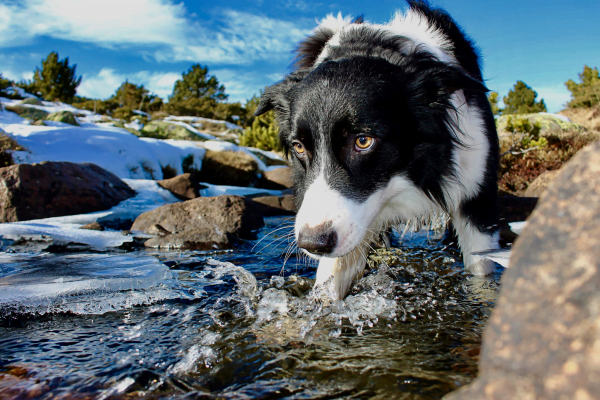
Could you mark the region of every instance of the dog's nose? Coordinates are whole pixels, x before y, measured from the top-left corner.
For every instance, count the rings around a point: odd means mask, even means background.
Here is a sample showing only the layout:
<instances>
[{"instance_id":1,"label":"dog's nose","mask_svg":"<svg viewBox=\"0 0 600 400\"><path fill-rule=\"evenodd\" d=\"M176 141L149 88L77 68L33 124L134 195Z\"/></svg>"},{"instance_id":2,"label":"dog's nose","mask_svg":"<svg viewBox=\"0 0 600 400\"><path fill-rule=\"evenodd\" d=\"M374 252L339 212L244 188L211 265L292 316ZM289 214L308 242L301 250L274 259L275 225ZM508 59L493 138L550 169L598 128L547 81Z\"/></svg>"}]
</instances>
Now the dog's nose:
<instances>
[{"instance_id":1,"label":"dog's nose","mask_svg":"<svg viewBox=\"0 0 600 400\"><path fill-rule=\"evenodd\" d=\"M300 230L298 238L298 245L299 247L317 255L328 254L334 249L337 244L337 234L334 229L331 228L331 223L330 222L312 228L305 226Z\"/></svg>"}]
</instances>

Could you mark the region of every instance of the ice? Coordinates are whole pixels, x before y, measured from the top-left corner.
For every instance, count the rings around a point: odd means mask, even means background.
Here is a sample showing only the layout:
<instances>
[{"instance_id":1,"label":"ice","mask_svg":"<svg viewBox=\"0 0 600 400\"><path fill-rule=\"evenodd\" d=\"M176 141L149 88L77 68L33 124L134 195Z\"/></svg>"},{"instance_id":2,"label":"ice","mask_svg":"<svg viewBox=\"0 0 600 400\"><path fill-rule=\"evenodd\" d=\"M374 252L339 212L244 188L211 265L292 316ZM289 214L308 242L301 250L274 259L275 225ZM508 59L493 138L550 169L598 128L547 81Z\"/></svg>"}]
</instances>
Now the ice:
<instances>
[{"instance_id":1,"label":"ice","mask_svg":"<svg viewBox=\"0 0 600 400\"><path fill-rule=\"evenodd\" d=\"M527 223L527 221L521 221L519 222L513 222L509 223L509 226L512 232L513 231L515 234L520 235L521 235L522 230L523 230Z\"/></svg>"},{"instance_id":2,"label":"ice","mask_svg":"<svg viewBox=\"0 0 600 400\"><path fill-rule=\"evenodd\" d=\"M79 229L79 225L57 224L52 224L28 221L29 222L22 222L4 223L0 224L0 235L4 238L13 239L34 237L40 235L52 237L55 243L76 243L85 244L98 249L104 249L112 247L118 247L125 243L134 241L132 236L124 235L120 232L85 230Z\"/></svg>"},{"instance_id":3,"label":"ice","mask_svg":"<svg viewBox=\"0 0 600 400\"><path fill-rule=\"evenodd\" d=\"M511 248L506 248L508 249L503 249L491 250L479 252L472 253L472 254L484 257L500 265L505 268L509 268L509 263L512 250Z\"/></svg>"},{"instance_id":4,"label":"ice","mask_svg":"<svg viewBox=\"0 0 600 400\"><path fill-rule=\"evenodd\" d=\"M210 197L222 195L233 195L244 196L258 194L272 195L279 196L283 193L279 190L270 190L257 188L247 187L243 187L220 185L214 185L203 182L201 184L208 187L205 189L201 189L200 193L202 197Z\"/></svg>"},{"instance_id":5,"label":"ice","mask_svg":"<svg viewBox=\"0 0 600 400\"><path fill-rule=\"evenodd\" d=\"M129 308L135 305L148 304L167 299L178 298L194 298L202 295L202 291L187 291L176 282L177 274L153 257L143 256L83 254L61 256L45 255L29 256L21 254L0 254L0 315L4 316L23 313L32 314L41 314L61 312L69 312L77 314L101 314L106 312Z\"/></svg>"}]
</instances>

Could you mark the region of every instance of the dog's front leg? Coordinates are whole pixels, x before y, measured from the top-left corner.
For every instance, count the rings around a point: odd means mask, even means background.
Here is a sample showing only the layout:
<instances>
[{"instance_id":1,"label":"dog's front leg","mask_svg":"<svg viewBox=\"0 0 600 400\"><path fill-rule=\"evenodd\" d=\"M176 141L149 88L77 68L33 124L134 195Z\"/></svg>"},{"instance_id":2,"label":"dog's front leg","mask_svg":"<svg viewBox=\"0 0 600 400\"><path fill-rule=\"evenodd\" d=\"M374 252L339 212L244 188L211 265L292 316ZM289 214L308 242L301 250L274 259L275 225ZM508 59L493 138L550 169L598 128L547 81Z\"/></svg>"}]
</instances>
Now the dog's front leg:
<instances>
[{"instance_id":1,"label":"dog's front leg","mask_svg":"<svg viewBox=\"0 0 600 400\"><path fill-rule=\"evenodd\" d=\"M366 249L358 246L354 251L343 257L332 258L328 257L321 257L319 261L315 285L322 285L326 284L332 300L342 300L346 295L354 280L361 277L364 271L366 263Z\"/></svg>"}]
</instances>

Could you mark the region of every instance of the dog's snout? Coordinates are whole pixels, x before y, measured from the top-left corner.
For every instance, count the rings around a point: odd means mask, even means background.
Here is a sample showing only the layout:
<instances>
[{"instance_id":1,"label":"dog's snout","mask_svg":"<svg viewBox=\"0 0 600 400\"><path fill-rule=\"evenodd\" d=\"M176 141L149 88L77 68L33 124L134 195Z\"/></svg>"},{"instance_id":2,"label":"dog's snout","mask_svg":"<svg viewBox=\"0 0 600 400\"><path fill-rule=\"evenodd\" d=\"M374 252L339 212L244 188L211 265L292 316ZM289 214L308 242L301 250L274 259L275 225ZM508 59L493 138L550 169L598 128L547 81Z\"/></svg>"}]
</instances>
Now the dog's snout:
<instances>
[{"instance_id":1,"label":"dog's snout","mask_svg":"<svg viewBox=\"0 0 600 400\"><path fill-rule=\"evenodd\" d=\"M298 237L298 246L303 249L317 255L322 255L331 253L337 244L337 233L331 226L330 222L318 226L312 227L304 226L300 231Z\"/></svg>"}]
</instances>

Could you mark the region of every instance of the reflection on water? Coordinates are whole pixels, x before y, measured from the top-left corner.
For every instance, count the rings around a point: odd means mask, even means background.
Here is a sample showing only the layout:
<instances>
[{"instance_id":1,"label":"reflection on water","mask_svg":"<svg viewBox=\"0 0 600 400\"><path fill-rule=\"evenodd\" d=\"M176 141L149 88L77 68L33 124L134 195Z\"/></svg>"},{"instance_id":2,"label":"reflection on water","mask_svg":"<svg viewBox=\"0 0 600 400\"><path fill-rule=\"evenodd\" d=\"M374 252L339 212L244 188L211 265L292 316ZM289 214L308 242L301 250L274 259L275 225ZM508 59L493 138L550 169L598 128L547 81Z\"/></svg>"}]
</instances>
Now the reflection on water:
<instances>
[{"instance_id":1,"label":"reflection on water","mask_svg":"<svg viewBox=\"0 0 600 400\"><path fill-rule=\"evenodd\" d=\"M354 287L344 302L328 302L310 290L315 273L314 265L291 255L282 271L283 260L289 256L288 229L283 229L266 238L252 251L259 239L244 244L241 250L215 253L148 251L113 255L135 266L141 262L152 267L141 284L126 290L115 280L103 290L91 290L52 297L52 304L63 304L57 311L23 315L24 308L14 308L0 319L0 397L45 398L118 398L122 397L173 398L368 398L436 399L474 379L482 330L497 294L499 275L479 279L463 273L458 252L428 240L426 232L409 236L399 246L390 250L380 250L370 258L371 270ZM159 290L165 297L126 304L98 316L98 307L82 307L109 297L141 299ZM3 264L13 272L0 274L0 293L5 277L30 266L14 260ZM72 257L52 255L43 258L65 268L73 268ZM270 219L260 238L286 221ZM170 275L157 286L153 275L166 272L160 266L168 266ZM113 269L117 268L109 258L103 261ZM98 279L107 277L92 268Z\"/></svg>"}]
</instances>

